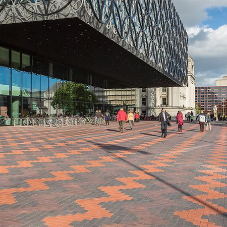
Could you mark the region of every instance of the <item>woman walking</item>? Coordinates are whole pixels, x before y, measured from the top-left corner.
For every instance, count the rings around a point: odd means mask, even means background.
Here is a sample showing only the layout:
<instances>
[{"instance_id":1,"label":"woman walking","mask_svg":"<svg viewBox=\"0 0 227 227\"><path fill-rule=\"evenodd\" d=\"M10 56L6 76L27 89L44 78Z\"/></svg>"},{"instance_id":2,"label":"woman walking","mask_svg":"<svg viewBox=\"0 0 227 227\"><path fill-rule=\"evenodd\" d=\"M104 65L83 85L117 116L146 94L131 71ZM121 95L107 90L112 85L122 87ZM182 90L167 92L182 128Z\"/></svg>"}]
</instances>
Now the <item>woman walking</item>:
<instances>
[{"instance_id":1,"label":"woman walking","mask_svg":"<svg viewBox=\"0 0 227 227\"><path fill-rule=\"evenodd\" d=\"M183 120L183 115L181 111L179 111L176 118L177 118L178 130L178 132L182 132L182 127L184 123Z\"/></svg>"},{"instance_id":2,"label":"woman walking","mask_svg":"<svg viewBox=\"0 0 227 227\"><path fill-rule=\"evenodd\" d=\"M128 119L130 127L131 131L132 130L134 123L134 115L132 109L128 114Z\"/></svg>"}]
</instances>

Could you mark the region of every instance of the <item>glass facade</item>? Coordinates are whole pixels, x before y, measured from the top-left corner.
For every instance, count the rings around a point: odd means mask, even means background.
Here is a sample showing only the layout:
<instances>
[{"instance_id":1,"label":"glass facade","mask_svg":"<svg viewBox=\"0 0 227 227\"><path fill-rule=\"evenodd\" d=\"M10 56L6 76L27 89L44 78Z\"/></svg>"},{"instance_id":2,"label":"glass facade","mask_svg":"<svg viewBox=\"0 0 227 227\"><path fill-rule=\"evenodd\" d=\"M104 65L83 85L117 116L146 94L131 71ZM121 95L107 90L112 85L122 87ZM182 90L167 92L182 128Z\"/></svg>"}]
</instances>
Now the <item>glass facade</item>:
<instances>
[{"instance_id":1,"label":"glass facade","mask_svg":"<svg viewBox=\"0 0 227 227\"><path fill-rule=\"evenodd\" d=\"M227 114L227 86L214 86L212 87L196 87L196 94L195 100L200 109L205 111L206 112L213 112L214 105L215 106L217 106L218 110L218 115L221 116L226 116Z\"/></svg>"},{"instance_id":2,"label":"glass facade","mask_svg":"<svg viewBox=\"0 0 227 227\"><path fill-rule=\"evenodd\" d=\"M135 105L135 89L114 89L117 88L126 88L127 86L120 84L113 80L108 79L99 75L95 75L78 69L68 67L52 62L46 61L41 58L14 50L8 49L0 46L0 117L6 115L9 119L14 118L38 115L57 115L66 113L75 115L79 113L90 114L97 109L115 111L116 107L122 106L131 107ZM71 96L67 96L66 86L73 87L74 94L72 100L70 101Z\"/></svg>"}]
</instances>

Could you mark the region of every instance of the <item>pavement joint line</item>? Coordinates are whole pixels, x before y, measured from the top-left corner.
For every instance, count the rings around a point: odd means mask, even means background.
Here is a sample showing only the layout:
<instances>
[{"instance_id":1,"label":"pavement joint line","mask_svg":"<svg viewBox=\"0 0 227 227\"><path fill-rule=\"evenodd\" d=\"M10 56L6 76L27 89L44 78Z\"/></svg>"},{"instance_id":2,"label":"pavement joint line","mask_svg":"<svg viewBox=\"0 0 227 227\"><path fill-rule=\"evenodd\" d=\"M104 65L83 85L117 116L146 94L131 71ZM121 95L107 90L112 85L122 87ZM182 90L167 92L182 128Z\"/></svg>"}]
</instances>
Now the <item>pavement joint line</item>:
<instances>
[{"instance_id":1,"label":"pavement joint line","mask_svg":"<svg viewBox=\"0 0 227 227\"><path fill-rule=\"evenodd\" d=\"M116 136L114 134L110 132L107 136L106 134L102 136L99 135L98 139L99 138L104 138ZM75 141L74 145L80 142L80 141L84 141L95 140L95 139L88 137L90 138L80 139L77 141ZM11 153L0 153L0 158L3 157L5 156L3 155L11 155ZM149 127L148 125L147 128L152 129L158 128L156 127L158 126ZM124 133L124 136L130 135L130 132L132 131ZM96 131L88 134L92 135L91 136L95 134ZM143 129L145 128L138 130L136 131L138 132L145 130ZM69 138L73 138L77 137L77 135L75 136L67 137ZM12 146L12 142L11 144L7 145L8 146ZM0 145L0 147L3 146L7 146L5 145ZM32 143L30 142L25 142L30 144ZM80 136L82 135L78 135L78 137ZM58 140L59 136L58 138L55 140ZM17 144L19 143L15 144L15 145L19 145ZM39 148L34 148L37 149ZM24 151L23 149L22 151ZM28 151L30 151L29 149Z\"/></svg>"},{"instance_id":2,"label":"pavement joint line","mask_svg":"<svg viewBox=\"0 0 227 227\"><path fill-rule=\"evenodd\" d=\"M51 162L51 159L64 158L69 157L66 155L78 154L82 154L82 152L88 151L92 151L92 150L88 148L86 149L81 148L83 149L69 150L67 152L61 153L54 153L54 156L44 157L37 157L37 160L35 160L17 161L18 165L4 166L0 166L0 174L7 173L8 173L8 169L13 168L28 168L34 166L30 163L47 162ZM36 148L31 148L28 150L13 150L12 153L8 153L0 154L0 157L4 157L4 155L8 154L12 155L17 154L24 154L25 151L40 151L40 149ZM129 139L123 138L125 139L115 140L110 143L111 144L118 144L122 142L126 142L124 141ZM144 137L141 135L139 136L137 135L133 137L130 137L130 139ZM94 148L94 145L90 145L91 148ZM152 129L153 129L157 127L153 127ZM89 142L91 141L90 139ZM93 140L95 140L94 138ZM78 144L78 141L77 142Z\"/></svg>"},{"instance_id":3,"label":"pavement joint line","mask_svg":"<svg viewBox=\"0 0 227 227\"><path fill-rule=\"evenodd\" d=\"M218 188L227 186L227 184L216 181L218 179L225 179L227 178L226 174L227 170L222 168L221 169L222 164L219 156L220 150L220 143L223 148L222 153L226 154L227 153L224 148L226 148L227 144L226 142L227 140L227 128L223 128L219 139L214 149L210 149L213 151L217 150L219 152L215 154L216 156L214 157L214 152L210 154L210 160L214 160L215 164L202 165L208 170L198 170L202 173L209 175L207 176L198 176L194 178L208 183L201 185L190 185L190 187L202 192L207 193L205 194L199 195L191 197L192 196L183 196L184 199L196 204L205 206L204 208L198 209L193 209L186 211L176 211L174 214L187 221L196 225L200 222L199 226L202 226L202 223L205 223L209 226L218 227L214 222L210 222L209 219L202 218L205 213L209 218L209 215L215 215L215 216L219 214L223 215L223 218L227 218L226 214L227 212L227 208L219 206L208 201L210 199L214 200L215 199L222 199L227 198L227 194L216 191L212 188L218 187ZM219 174L216 173L219 172ZM208 162L210 161L205 161Z\"/></svg>"},{"instance_id":4,"label":"pavement joint line","mask_svg":"<svg viewBox=\"0 0 227 227\"><path fill-rule=\"evenodd\" d=\"M66 171L50 172L56 177L52 178L46 178L26 180L28 185L31 187L18 188L4 189L0 189L0 205L7 204L12 204L17 202L13 194L14 193L42 190L47 190L50 188L43 182L54 181L60 181L69 180L73 179L67 174L70 173L80 173L89 172L91 171L86 168L89 167L96 167L95 165L97 164L97 167L103 166L105 164L101 164L99 159L96 164L92 164L84 166L82 165L76 167L76 170L68 171ZM109 157L111 162L114 160L108 156L106 157L101 157L103 160L103 158L107 159L107 163ZM174 136L178 134L177 132L169 136L169 138ZM21 162L22 166L26 168L26 161L25 163ZM156 143L160 142L162 138L158 138L160 139L156 139ZM189 129L196 127L196 125L192 125ZM115 157L119 157L117 152ZM75 165L70 167L75 169Z\"/></svg>"},{"instance_id":5,"label":"pavement joint line","mask_svg":"<svg viewBox=\"0 0 227 227\"><path fill-rule=\"evenodd\" d=\"M82 221L69 223L70 226L83 226L87 227L108 225L109 226L150 226L154 227L163 226L196 226L173 213L180 211L195 210L193 217L200 227L224 226L227 221L224 215L214 215L209 212L204 212L199 221L196 209L202 209L204 200L199 201L201 196L207 196L206 190L210 189L210 197L206 200L212 205L217 205L220 209L226 207L223 198L215 199L215 193L225 194L225 187L221 187L226 183L226 157L227 145L226 141L216 141L224 127L214 126L212 132L198 133L199 128L191 131L188 126L195 125L186 123L184 128L191 132L180 133L175 138L171 137L175 127L171 127L167 138L154 144L148 144L155 139L160 140L153 133L160 133L158 129L147 132L147 136L135 138L137 133L136 128L127 136L113 132L113 137L101 139L97 136L93 142L98 142L101 146L89 145L89 138L86 142L81 136L77 148L82 150L80 155L70 155L65 159L53 159L53 164L42 162L35 164L30 170L26 168L19 168L2 175L1 188L10 189L16 187L22 189L26 187L26 178L31 183L34 178L48 179L45 183L49 188L45 190L30 191L13 194L18 201L14 204L0 206L1 211L0 216L1 221L4 226L47 226L42 222L45 218L62 216L57 226L68 221L63 216L85 213L85 209L73 201L88 199L97 199L106 198L106 193L97 189L102 188L121 187L125 179L129 188L137 183L142 186L132 189L118 189L129 199L122 201L110 201L97 204L114 215L109 217L91 219L89 215ZM48 149L43 153L44 148L37 152L30 151L22 155L13 155L0 160L1 165L9 165L21 159L28 160L38 160L37 154L46 155L42 158L52 158L53 151L59 155L63 154L62 149L72 150L75 145L71 145L65 140L59 140L55 148ZM89 171L82 174L72 174L73 180L64 180L64 172L57 170L66 170L74 164L87 166ZM17 141L24 140L33 134L31 129L28 134L22 137L16 133L13 141L7 139L2 144L11 143L11 147L5 149L6 152L11 152L12 148L18 149L22 148L26 149L30 148L31 144L18 145ZM108 162L103 155L103 151L109 151L112 156L132 148L136 148L133 152L124 155L128 165L123 165L123 160L119 162ZM56 140L50 137L50 142L41 138L48 138L48 133L42 134L39 130L36 142L43 144L54 145L59 137L56 130ZM155 175L141 168L146 162L165 172L160 172ZM132 171L141 171L154 179L145 180L127 179L139 176L129 172ZM186 144L182 151L175 147L184 140ZM199 133L200 138L193 142L186 141ZM51 180L53 169L60 180ZM194 194L198 196L193 202L183 198L188 196L193 198ZM130 216L125 220L121 217L125 214ZM142 122L140 127L147 126L146 122ZM113 159L121 160L121 157L114 156ZM89 147L95 152L86 152ZM151 155L144 154L146 148ZM7 127L8 133L12 132L11 128ZM72 131L73 135L77 135L77 131ZM112 138L116 135L116 139L112 142ZM91 202L89 209L94 206ZM195 188L202 188L203 192ZM31 147L37 147L37 143ZM193 145L197 149L191 149ZM24 129L19 132L23 134ZM82 135L83 130L79 130ZM34 138L30 140L34 142ZM162 185L166 182L166 186Z\"/></svg>"},{"instance_id":6,"label":"pavement joint line","mask_svg":"<svg viewBox=\"0 0 227 227\"><path fill-rule=\"evenodd\" d=\"M73 221L82 221L85 219L91 220L95 218L111 217L113 214L108 211L101 206L100 203L114 201L120 201L129 200L133 199L119 190L144 188L145 186L139 183L134 182L134 180L154 179L157 177L149 175L150 171L145 171L141 169L134 171L128 171L132 173L139 176L138 177L134 177L116 178L116 180L120 181L126 185L100 187L98 188L110 196L108 197L97 198L81 200L76 200L75 202L88 211L84 214L79 213L72 215L73 214L64 215L60 215L53 217L47 217L41 221L45 222L44 223L50 227L54 227L61 219L68 220L62 227L69 227ZM188 140L190 141L194 141L198 139L204 135L199 133ZM150 172L156 172L155 170ZM144 177L147 176L148 178ZM119 159L122 160L122 158Z\"/></svg>"}]
</instances>

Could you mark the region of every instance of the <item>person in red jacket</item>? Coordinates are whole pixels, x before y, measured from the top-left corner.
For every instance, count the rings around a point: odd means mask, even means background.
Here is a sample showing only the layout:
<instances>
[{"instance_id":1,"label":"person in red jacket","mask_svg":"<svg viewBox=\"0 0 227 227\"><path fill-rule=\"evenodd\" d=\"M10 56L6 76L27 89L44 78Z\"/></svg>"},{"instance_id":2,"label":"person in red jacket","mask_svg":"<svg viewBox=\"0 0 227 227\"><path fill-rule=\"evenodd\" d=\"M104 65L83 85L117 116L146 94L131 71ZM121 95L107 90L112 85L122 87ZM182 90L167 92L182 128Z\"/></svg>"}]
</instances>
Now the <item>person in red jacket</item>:
<instances>
[{"instance_id":1,"label":"person in red jacket","mask_svg":"<svg viewBox=\"0 0 227 227\"><path fill-rule=\"evenodd\" d=\"M178 111L176 118L177 118L178 130L180 132L182 132L182 127L184 123L183 120L183 115L181 111Z\"/></svg>"},{"instance_id":2,"label":"person in red jacket","mask_svg":"<svg viewBox=\"0 0 227 227\"><path fill-rule=\"evenodd\" d=\"M119 128L121 133L123 133L124 129L124 122L128 120L126 112L122 109L124 108L121 108L118 112L117 116L117 120L119 123Z\"/></svg>"}]
</instances>

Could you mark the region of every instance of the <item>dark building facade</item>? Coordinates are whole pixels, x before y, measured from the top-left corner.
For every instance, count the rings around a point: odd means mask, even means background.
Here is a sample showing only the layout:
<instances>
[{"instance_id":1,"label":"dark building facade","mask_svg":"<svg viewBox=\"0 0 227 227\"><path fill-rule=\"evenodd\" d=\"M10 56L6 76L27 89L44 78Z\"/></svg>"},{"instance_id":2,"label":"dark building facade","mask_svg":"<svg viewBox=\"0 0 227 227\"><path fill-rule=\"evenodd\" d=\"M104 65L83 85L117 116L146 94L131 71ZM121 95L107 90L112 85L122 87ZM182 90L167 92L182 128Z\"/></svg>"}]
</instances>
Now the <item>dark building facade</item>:
<instances>
[{"instance_id":1,"label":"dark building facade","mask_svg":"<svg viewBox=\"0 0 227 227\"><path fill-rule=\"evenodd\" d=\"M196 87L196 91L195 96L196 103L199 107L200 109L206 111L204 112L209 112L213 113L213 109L215 105L216 106L218 111L218 115L220 116L227 115L227 86L211 86L209 87Z\"/></svg>"},{"instance_id":2,"label":"dark building facade","mask_svg":"<svg viewBox=\"0 0 227 227\"><path fill-rule=\"evenodd\" d=\"M53 110L51 103L55 92L67 82L86 84L86 89L92 91L96 90L138 87L155 87L182 86L187 85L187 47L188 39L187 34L173 4L168 0L137 1L93 0L68 0L56 1L36 0L28 1L9 0L0 2L0 106L7 107L7 113L10 118L25 116L30 113L38 113L47 112L53 115L61 110ZM100 97L97 103L90 102L86 103L87 109L91 111L95 104L99 106L108 105ZM132 100L129 106L133 106ZM73 100L79 103L80 100Z\"/></svg>"}]
</instances>

